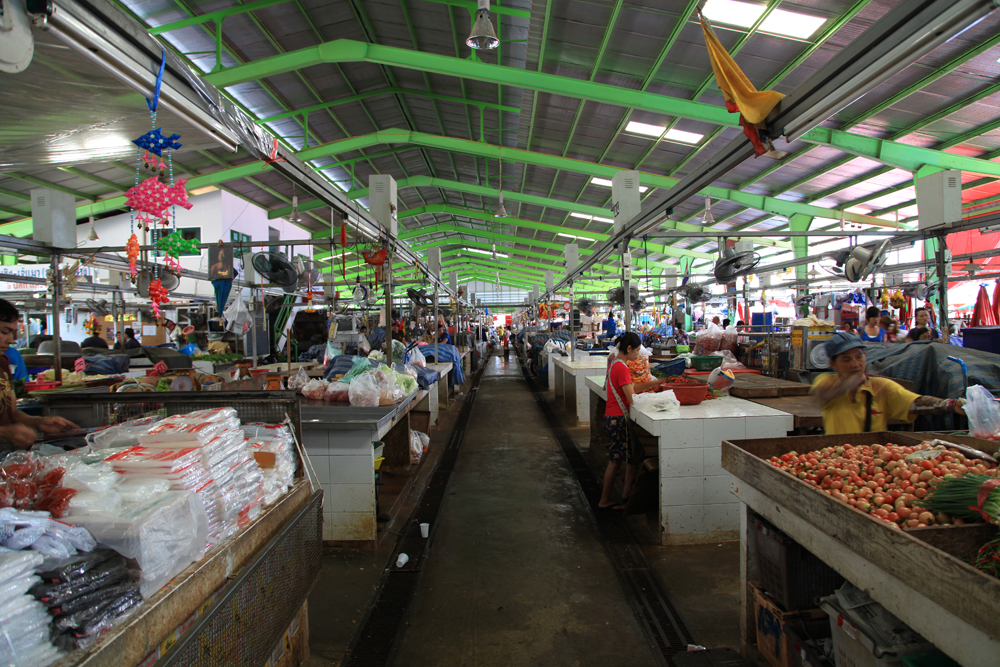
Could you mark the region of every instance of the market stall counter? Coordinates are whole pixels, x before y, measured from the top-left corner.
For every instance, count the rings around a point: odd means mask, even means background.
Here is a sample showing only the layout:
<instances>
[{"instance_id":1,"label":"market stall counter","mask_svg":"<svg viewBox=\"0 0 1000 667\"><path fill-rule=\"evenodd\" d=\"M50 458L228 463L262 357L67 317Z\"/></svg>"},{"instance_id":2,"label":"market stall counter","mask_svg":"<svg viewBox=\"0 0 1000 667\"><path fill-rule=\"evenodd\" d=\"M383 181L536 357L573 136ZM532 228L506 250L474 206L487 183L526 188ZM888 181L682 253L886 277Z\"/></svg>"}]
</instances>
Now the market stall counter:
<instances>
[{"instance_id":1,"label":"market stall counter","mask_svg":"<svg viewBox=\"0 0 1000 667\"><path fill-rule=\"evenodd\" d=\"M730 494L732 477L722 468L721 451L723 441L749 437L782 437L793 428L793 416L737 397L723 396L691 406L681 406L678 413L652 413L635 406L630 407L631 420L657 441L659 484L659 520L663 545L704 543L737 538L740 528L739 501ZM603 434L603 415L606 402L605 376L592 376L585 379L590 395L592 443Z\"/></svg>"},{"instance_id":2,"label":"market stall counter","mask_svg":"<svg viewBox=\"0 0 1000 667\"><path fill-rule=\"evenodd\" d=\"M61 667L164 664L197 664L202 660L230 664L265 664L277 645L290 646L289 665L308 662L306 598L320 571L323 493L303 477L295 443L299 437L297 402L293 392L172 392L108 393L101 394L87 393L96 421L79 425L98 429L87 435L88 449L63 453L48 444L38 453L15 452L3 462L4 477L50 471L35 483L57 484L37 506L19 509L49 510L65 529L84 530L97 544L79 548L80 558L91 559L96 572L126 556L134 570L127 580L143 598L130 612L92 634L83 634L65 607L50 610L62 624L58 644L69 651L57 664ZM62 401L79 402L71 393L43 396L45 414L59 414ZM60 582L72 579L50 579L52 592L32 591L46 605L47 595L63 595ZM48 503L64 490L69 504ZM85 609L104 610L97 601ZM112 586L104 595L119 595Z\"/></svg>"},{"instance_id":3,"label":"market stall counter","mask_svg":"<svg viewBox=\"0 0 1000 667\"><path fill-rule=\"evenodd\" d=\"M301 399L301 413L303 444L324 492L324 514L323 541L374 549L377 538L375 469L375 447L383 446L384 464L401 474L410 472L410 412L428 396L428 390L420 390L408 396L398 405L371 408L353 407L348 404Z\"/></svg>"},{"instance_id":4,"label":"market stall counter","mask_svg":"<svg viewBox=\"0 0 1000 667\"><path fill-rule=\"evenodd\" d=\"M551 355L550 360L550 378L554 378L554 392L557 405L561 405L570 419L571 424L583 425L588 423L590 419L589 392L585 384L585 377L595 375L595 369L607 370L607 355L595 356L584 356L581 352L573 362L567 357Z\"/></svg>"},{"instance_id":5,"label":"market stall counter","mask_svg":"<svg viewBox=\"0 0 1000 667\"><path fill-rule=\"evenodd\" d=\"M438 401L438 407L445 407L449 404L450 396L451 372L455 366L450 362L443 362L439 363L427 363L426 367L439 373L439 379L437 383Z\"/></svg>"},{"instance_id":6,"label":"market stall counter","mask_svg":"<svg viewBox=\"0 0 1000 667\"><path fill-rule=\"evenodd\" d=\"M760 579L763 570L773 566L759 562L757 553L749 547L748 509L753 511L859 588L935 646L962 665L1000 666L1000 580L971 566L966 559L980 548L976 539L989 524L945 525L902 529L833 497L772 464L769 459L793 452L805 453L829 447L886 445L919 446L923 440L936 437L930 434L882 432L877 433L734 440L722 442L722 467L732 475L731 490L741 504L741 635L744 648L758 632L747 592L747 582ZM995 454L998 443L949 435L945 439Z\"/></svg>"}]
</instances>

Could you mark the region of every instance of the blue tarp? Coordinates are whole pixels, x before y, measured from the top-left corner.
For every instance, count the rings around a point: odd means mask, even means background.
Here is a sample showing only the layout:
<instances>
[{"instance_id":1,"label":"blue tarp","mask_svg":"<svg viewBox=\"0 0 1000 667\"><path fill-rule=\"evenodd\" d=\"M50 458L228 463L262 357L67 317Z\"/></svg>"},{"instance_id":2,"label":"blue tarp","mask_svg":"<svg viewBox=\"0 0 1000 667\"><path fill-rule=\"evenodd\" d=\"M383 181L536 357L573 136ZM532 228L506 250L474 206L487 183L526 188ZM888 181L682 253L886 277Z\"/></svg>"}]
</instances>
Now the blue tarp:
<instances>
[{"instance_id":1,"label":"blue tarp","mask_svg":"<svg viewBox=\"0 0 1000 667\"><path fill-rule=\"evenodd\" d=\"M918 341L905 344L868 344L866 352L869 364L877 374L892 378L912 381L916 393L944 398L964 397L965 387L961 365L947 358L951 356L963 360L968 370L968 386L979 384L996 394L1000 392L1000 355L929 341ZM952 415L920 417L916 428L940 430L955 428Z\"/></svg>"},{"instance_id":2,"label":"blue tarp","mask_svg":"<svg viewBox=\"0 0 1000 667\"><path fill-rule=\"evenodd\" d=\"M453 384L463 384L465 380L464 372L462 368L461 354L456 346L444 344L439 344L440 354L441 359L434 359L435 345L420 346L421 353L429 360L433 359L442 363L453 363L453 369L452 374Z\"/></svg>"},{"instance_id":3,"label":"blue tarp","mask_svg":"<svg viewBox=\"0 0 1000 667\"><path fill-rule=\"evenodd\" d=\"M123 354L117 354L115 355L94 355L85 357L85 374L92 375L115 375L122 374L128 371L130 367L130 356Z\"/></svg>"}]
</instances>

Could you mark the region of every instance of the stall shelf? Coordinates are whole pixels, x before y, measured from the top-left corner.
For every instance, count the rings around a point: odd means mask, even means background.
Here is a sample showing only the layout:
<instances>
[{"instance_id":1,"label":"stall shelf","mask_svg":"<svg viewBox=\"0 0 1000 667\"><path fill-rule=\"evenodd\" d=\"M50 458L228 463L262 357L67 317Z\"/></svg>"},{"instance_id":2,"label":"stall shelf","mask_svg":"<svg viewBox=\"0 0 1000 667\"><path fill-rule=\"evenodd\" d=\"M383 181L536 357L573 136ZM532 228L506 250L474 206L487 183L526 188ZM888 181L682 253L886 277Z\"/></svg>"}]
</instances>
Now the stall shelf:
<instances>
[{"instance_id":1,"label":"stall shelf","mask_svg":"<svg viewBox=\"0 0 1000 667\"><path fill-rule=\"evenodd\" d=\"M584 425L588 423L590 418L588 390L585 384L586 377L595 374L595 369L607 369L607 355L595 356L586 356L580 355L574 362L568 357L554 356L550 357L550 377L554 377L554 387L556 403L562 405L572 424Z\"/></svg>"},{"instance_id":2,"label":"stall shelf","mask_svg":"<svg viewBox=\"0 0 1000 667\"><path fill-rule=\"evenodd\" d=\"M677 414L650 413L634 406L630 408L631 419L657 442L659 481L659 519L663 544L692 544L734 539L740 534L740 504L729 492L732 477L722 468L721 445L724 440L751 437L782 437L794 427L792 415L739 398L724 396L693 406L681 406ZM602 416L606 400L603 376L586 377L593 417L591 426L592 440L604 430Z\"/></svg>"},{"instance_id":3,"label":"stall shelf","mask_svg":"<svg viewBox=\"0 0 1000 667\"><path fill-rule=\"evenodd\" d=\"M422 390L410 395L400 405L368 408L351 407L347 404L301 399L303 445L324 491L324 516L323 541L337 544L374 548L377 537L374 456L375 442L384 442L385 466L409 466L410 412L421 405L428 392ZM437 391L433 384L429 391Z\"/></svg>"},{"instance_id":4,"label":"stall shelf","mask_svg":"<svg viewBox=\"0 0 1000 667\"><path fill-rule=\"evenodd\" d=\"M960 664L987 667L1000 665L1000 580L979 571L951 553L948 544L960 545L966 526L931 528L936 547L915 536L922 533L902 531L830 497L769 463L768 458L792 451L811 451L832 445L917 444L924 439L921 434L883 433L729 440L722 443L722 466L733 475L731 490L741 503L741 642L745 648L755 635L752 606L748 608L747 582L758 577L758 565L747 545L747 507L753 510L860 588ZM993 454L998 444L975 439L956 439L962 444L969 444ZM941 537L942 531L951 531L952 539Z\"/></svg>"},{"instance_id":5,"label":"stall shelf","mask_svg":"<svg viewBox=\"0 0 1000 667\"><path fill-rule=\"evenodd\" d=\"M71 653L56 664L60 667L91 667L145 665L264 665L278 644L307 614L306 599L319 574L322 550L323 493L301 477L286 494L265 509L233 538L213 548L143 604L132 617L109 631L96 645ZM48 415L73 415L82 427L107 426L155 412L165 416L218 406L234 407L242 423L256 422L279 423L287 420L300 438L298 402L293 392L187 392L109 393L106 388L98 392L85 390L42 396L43 410ZM308 659L305 631L297 641L299 647L292 665ZM81 403L90 406L86 412L80 409Z\"/></svg>"}]
</instances>

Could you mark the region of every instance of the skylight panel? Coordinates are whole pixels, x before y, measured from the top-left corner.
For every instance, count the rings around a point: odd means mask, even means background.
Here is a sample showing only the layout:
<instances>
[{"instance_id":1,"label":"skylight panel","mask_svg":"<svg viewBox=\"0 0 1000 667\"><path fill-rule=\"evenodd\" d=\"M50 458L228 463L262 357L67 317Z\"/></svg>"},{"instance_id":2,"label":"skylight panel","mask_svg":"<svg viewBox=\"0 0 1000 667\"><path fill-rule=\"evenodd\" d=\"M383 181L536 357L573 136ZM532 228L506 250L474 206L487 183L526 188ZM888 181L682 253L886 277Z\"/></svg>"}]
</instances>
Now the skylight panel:
<instances>
[{"instance_id":1,"label":"skylight panel","mask_svg":"<svg viewBox=\"0 0 1000 667\"><path fill-rule=\"evenodd\" d=\"M683 131L675 129L670 129L664 137L666 140L688 144L696 144L700 142L704 136L704 134Z\"/></svg>"},{"instance_id":2,"label":"skylight panel","mask_svg":"<svg viewBox=\"0 0 1000 667\"><path fill-rule=\"evenodd\" d=\"M760 17L767 8L763 5L758 5L732 0L708 0L702 12L710 21L747 28L751 27Z\"/></svg>"},{"instance_id":3,"label":"skylight panel","mask_svg":"<svg viewBox=\"0 0 1000 667\"><path fill-rule=\"evenodd\" d=\"M626 132L638 134L658 138L663 135L666 128L659 126L632 121L630 121L626 127Z\"/></svg>"},{"instance_id":4,"label":"skylight panel","mask_svg":"<svg viewBox=\"0 0 1000 667\"><path fill-rule=\"evenodd\" d=\"M798 39L809 39L828 20L824 17L818 17L780 9L776 9L763 21L759 29L765 32Z\"/></svg>"}]
</instances>

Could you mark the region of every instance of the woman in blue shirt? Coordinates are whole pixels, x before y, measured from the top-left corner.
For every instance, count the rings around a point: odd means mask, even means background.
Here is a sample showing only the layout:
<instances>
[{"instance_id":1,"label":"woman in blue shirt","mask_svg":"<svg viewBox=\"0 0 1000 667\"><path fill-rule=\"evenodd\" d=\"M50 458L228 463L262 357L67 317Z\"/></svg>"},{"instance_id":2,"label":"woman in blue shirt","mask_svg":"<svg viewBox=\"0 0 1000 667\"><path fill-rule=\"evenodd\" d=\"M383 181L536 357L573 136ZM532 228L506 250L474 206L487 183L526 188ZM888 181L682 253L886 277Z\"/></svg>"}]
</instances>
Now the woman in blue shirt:
<instances>
[{"instance_id":1,"label":"woman in blue shirt","mask_svg":"<svg viewBox=\"0 0 1000 667\"><path fill-rule=\"evenodd\" d=\"M863 341L876 342L885 342L886 338L886 331L879 324L881 313L880 309L876 306L870 306L866 312L866 325L859 330L859 335Z\"/></svg>"}]
</instances>

